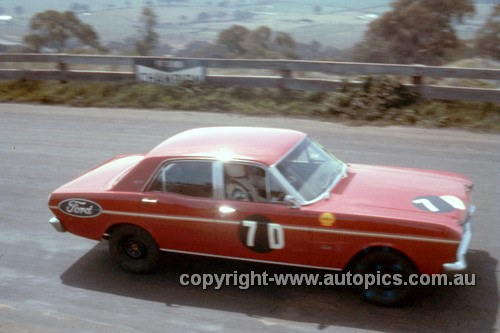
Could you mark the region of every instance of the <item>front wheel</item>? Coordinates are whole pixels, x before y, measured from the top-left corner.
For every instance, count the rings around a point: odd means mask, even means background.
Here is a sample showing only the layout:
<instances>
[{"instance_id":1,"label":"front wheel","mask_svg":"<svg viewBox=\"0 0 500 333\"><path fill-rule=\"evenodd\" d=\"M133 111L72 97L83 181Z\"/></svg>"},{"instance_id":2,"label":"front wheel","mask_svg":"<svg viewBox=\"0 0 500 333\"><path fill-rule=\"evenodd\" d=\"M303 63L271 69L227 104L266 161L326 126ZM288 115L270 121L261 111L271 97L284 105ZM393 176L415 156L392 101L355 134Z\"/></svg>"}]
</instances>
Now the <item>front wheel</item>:
<instances>
[{"instance_id":1,"label":"front wheel","mask_svg":"<svg viewBox=\"0 0 500 333\"><path fill-rule=\"evenodd\" d=\"M367 287L365 286L359 286L359 290L366 301L376 304L386 306L393 306L401 304L409 299L415 287L408 284L408 277L412 274L416 274L417 270L411 261L403 255L389 250L383 251L369 252L358 260L354 267L355 274L362 274L366 280L368 275L375 277L382 277L386 274L388 274L387 278ZM385 284L382 282L391 282Z\"/></svg>"},{"instance_id":2,"label":"front wheel","mask_svg":"<svg viewBox=\"0 0 500 333\"><path fill-rule=\"evenodd\" d=\"M109 247L112 257L125 269L134 273L148 273L155 269L157 265L159 257L159 249L156 243L149 233L142 229L134 226L121 226L112 232L109 242Z\"/></svg>"}]
</instances>

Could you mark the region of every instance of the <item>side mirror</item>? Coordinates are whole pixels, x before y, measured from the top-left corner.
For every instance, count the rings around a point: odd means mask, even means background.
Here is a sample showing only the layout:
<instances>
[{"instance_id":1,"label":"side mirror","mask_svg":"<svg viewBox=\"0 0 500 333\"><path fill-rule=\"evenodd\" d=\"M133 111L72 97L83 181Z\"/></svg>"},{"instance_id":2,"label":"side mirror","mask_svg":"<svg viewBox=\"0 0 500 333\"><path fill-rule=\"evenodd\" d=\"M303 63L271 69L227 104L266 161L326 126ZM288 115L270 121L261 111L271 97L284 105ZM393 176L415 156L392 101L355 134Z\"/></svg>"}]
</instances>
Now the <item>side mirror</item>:
<instances>
[{"instance_id":1,"label":"side mirror","mask_svg":"<svg viewBox=\"0 0 500 333\"><path fill-rule=\"evenodd\" d=\"M296 198L295 198L291 195L287 194L284 199L284 202L287 207L292 208L299 208L298 202L297 202Z\"/></svg>"}]
</instances>

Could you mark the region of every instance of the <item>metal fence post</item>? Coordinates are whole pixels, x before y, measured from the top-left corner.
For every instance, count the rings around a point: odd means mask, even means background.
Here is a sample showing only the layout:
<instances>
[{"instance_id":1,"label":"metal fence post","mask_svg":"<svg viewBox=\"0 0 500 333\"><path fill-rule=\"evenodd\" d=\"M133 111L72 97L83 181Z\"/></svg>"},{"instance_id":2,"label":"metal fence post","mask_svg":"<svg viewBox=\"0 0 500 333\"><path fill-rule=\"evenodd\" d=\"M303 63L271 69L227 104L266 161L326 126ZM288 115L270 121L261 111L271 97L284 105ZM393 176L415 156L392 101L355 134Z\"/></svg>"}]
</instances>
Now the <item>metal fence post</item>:
<instances>
[{"instance_id":1,"label":"metal fence post","mask_svg":"<svg viewBox=\"0 0 500 333\"><path fill-rule=\"evenodd\" d=\"M416 67L414 68L415 72L413 76L411 77L412 79L412 84L414 85L414 89L413 91L418 95L418 99L423 97L423 90L424 80L423 71L420 67L426 67L423 65L415 65Z\"/></svg>"},{"instance_id":2,"label":"metal fence post","mask_svg":"<svg viewBox=\"0 0 500 333\"><path fill-rule=\"evenodd\" d=\"M64 62L63 58L62 60L61 58L57 64L57 68L59 71L60 83L67 83L67 73L68 65Z\"/></svg>"},{"instance_id":3,"label":"metal fence post","mask_svg":"<svg viewBox=\"0 0 500 333\"><path fill-rule=\"evenodd\" d=\"M287 92L288 90L286 80L289 79L293 78L293 75L292 70L288 69L280 69L279 72L281 78L280 79L278 83L278 89L279 89L283 92Z\"/></svg>"}]
</instances>

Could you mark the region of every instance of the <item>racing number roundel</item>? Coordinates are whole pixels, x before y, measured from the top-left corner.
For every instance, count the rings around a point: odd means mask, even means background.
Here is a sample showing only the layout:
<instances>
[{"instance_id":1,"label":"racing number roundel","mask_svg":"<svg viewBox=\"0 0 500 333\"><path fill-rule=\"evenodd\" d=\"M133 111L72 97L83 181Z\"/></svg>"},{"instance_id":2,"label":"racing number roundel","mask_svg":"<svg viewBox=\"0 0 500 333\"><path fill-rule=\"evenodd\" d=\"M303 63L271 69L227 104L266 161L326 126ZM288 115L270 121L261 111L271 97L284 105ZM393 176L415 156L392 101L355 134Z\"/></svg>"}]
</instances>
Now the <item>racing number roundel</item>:
<instances>
[{"instance_id":1,"label":"racing number roundel","mask_svg":"<svg viewBox=\"0 0 500 333\"><path fill-rule=\"evenodd\" d=\"M285 244L284 232L283 227L279 224L274 223L267 218L261 215L251 215L240 222L239 231L239 237L242 244L249 249L255 252L262 253L267 253L272 251L272 250L284 248Z\"/></svg>"},{"instance_id":2,"label":"racing number roundel","mask_svg":"<svg viewBox=\"0 0 500 333\"><path fill-rule=\"evenodd\" d=\"M465 210L466 207L463 201L457 197L451 195L433 196L422 196L414 198L412 202L416 207L422 210L435 213L444 213L451 212L455 210Z\"/></svg>"}]
</instances>

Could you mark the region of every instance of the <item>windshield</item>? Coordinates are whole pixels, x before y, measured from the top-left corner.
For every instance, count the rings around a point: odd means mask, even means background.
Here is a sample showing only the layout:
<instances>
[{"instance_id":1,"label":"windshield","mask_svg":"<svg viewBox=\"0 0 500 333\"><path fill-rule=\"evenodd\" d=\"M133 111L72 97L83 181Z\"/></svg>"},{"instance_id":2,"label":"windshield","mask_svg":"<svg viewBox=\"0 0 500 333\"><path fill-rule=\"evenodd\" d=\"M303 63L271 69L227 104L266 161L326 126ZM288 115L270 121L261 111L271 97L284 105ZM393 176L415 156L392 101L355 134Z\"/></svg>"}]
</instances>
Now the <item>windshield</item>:
<instances>
[{"instance_id":1,"label":"windshield","mask_svg":"<svg viewBox=\"0 0 500 333\"><path fill-rule=\"evenodd\" d=\"M306 202L311 201L327 194L340 178L345 171L345 164L328 152L318 143L311 138L307 137L296 147L281 161L275 166L278 170L304 199Z\"/></svg>"}]
</instances>

